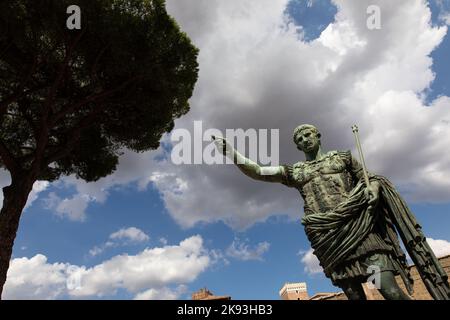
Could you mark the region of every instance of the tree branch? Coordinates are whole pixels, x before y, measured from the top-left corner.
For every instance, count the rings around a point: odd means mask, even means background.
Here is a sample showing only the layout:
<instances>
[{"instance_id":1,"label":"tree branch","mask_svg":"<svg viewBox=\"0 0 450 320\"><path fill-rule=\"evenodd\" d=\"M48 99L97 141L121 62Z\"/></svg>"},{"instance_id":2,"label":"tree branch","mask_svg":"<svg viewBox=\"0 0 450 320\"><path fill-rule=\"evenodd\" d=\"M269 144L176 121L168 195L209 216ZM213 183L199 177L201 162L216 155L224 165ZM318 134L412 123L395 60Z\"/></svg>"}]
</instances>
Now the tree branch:
<instances>
[{"instance_id":1,"label":"tree branch","mask_svg":"<svg viewBox=\"0 0 450 320\"><path fill-rule=\"evenodd\" d=\"M96 124L96 120L98 116L101 112L105 110L106 106L104 105L95 109L89 114L78 122L71 130L66 133L69 137L62 148L45 158L43 162L44 166L47 166L53 162L58 160L68 155L74 148L76 143L79 139L81 135L82 130L87 128L95 124Z\"/></svg>"},{"instance_id":2,"label":"tree branch","mask_svg":"<svg viewBox=\"0 0 450 320\"><path fill-rule=\"evenodd\" d=\"M25 77L23 77L23 79L17 89L9 96L2 101L0 101L0 118L7 111L7 107L13 102L16 101L25 94L26 94L33 90L24 90L25 87L29 80L31 79L37 68L40 64L38 60L37 56L33 59L33 63L29 71Z\"/></svg>"},{"instance_id":3,"label":"tree branch","mask_svg":"<svg viewBox=\"0 0 450 320\"><path fill-rule=\"evenodd\" d=\"M80 32L66 51L65 57L63 62L60 67L59 71L53 84L50 89L49 94L46 100L44 107L43 113L40 119L40 131L36 141L36 155L33 162L31 170L33 174L38 174L43 160L46 147L48 140L48 134L50 129L49 124L48 117L53 105L54 99L56 95L57 90L60 85L73 53L74 49L86 31L86 27L81 33Z\"/></svg>"},{"instance_id":4,"label":"tree branch","mask_svg":"<svg viewBox=\"0 0 450 320\"><path fill-rule=\"evenodd\" d=\"M27 113L27 110L24 105L25 104L19 103L19 111L22 116L27 122L31 128L36 141L37 143L38 133L38 129L34 121L31 116Z\"/></svg>"},{"instance_id":5,"label":"tree branch","mask_svg":"<svg viewBox=\"0 0 450 320\"><path fill-rule=\"evenodd\" d=\"M58 160L68 155L72 151L75 146L75 144L80 137L82 130L94 125L99 114L106 109L106 103L96 108L83 118L67 133L69 137L62 149L55 152L44 159L43 163L46 167L53 162ZM98 94L88 96L87 98L77 104L63 110L57 114L51 122L52 126L53 126L66 114L77 110L87 103L95 101L101 98L105 98L123 89L134 81L135 81L143 77L141 76L136 76L129 79L116 88L102 92Z\"/></svg>"},{"instance_id":6,"label":"tree branch","mask_svg":"<svg viewBox=\"0 0 450 320\"><path fill-rule=\"evenodd\" d=\"M83 31L79 33L72 43L66 51L64 60L61 65L55 80L49 92L45 105L44 114L44 118L45 118L53 104L56 93L62 81L65 72L67 68L72 57L73 52L76 46L86 31L84 28Z\"/></svg>"},{"instance_id":7,"label":"tree branch","mask_svg":"<svg viewBox=\"0 0 450 320\"><path fill-rule=\"evenodd\" d=\"M4 57L2 56L7 53L5 52L9 51L8 50L12 45L12 41L11 40L8 44L0 54L0 59Z\"/></svg>"},{"instance_id":8,"label":"tree branch","mask_svg":"<svg viewBox=\"0 0 450 320\"><path fill-rule=\"evenodd\" d=\"M18 164L12 153L10 151L4 142L3 139L0 139L0 156L5 166L12 175L16 173L18 169Z\"/></svg>"},{"instance_id":9,"label":"tree branch","mask_svg":"<svg viewBox=\"0 0 450 320\"><path fill-rule=\"evenodd\" d=\"M100 50L97 56L91 69L91 78L95 80L97 78L96 73L95 75L98 65L98 64L101 58L107 49L110 45L111 44L107 44L104 48Z\"/></svg>"},{"instance_id":10,"label":"tree branch","mask_svg":"<svg viewBox=\"0 0 450 320\"><path fill-rule=\"evenodd\" d=\"M133 82L143 77L141 76L136 76L129 79L114 89L106 90L96 94L92 94L88 96L84 99L77 103L71 105L57 113L50 119L50 127L52 127L66 115L70 113L75 112L79 110L88 103L97 101L103 99L107 98L119 91L124 89Z\"/></svg>"}]
</instances>

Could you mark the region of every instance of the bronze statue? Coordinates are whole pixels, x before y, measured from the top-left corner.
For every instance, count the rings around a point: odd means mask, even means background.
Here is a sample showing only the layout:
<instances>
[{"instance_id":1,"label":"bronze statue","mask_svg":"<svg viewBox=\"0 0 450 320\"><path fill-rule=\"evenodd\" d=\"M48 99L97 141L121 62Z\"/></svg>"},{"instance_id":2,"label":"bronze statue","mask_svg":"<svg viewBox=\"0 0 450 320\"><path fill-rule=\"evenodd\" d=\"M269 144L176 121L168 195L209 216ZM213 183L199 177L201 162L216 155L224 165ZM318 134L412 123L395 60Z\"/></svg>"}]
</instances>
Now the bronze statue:
<instances>
[{"instance_id":1,"label":"bronze statue","mask_svg":"<svg viewBox=\"0 0 450 320\"><path fill-rule=\"evenodd\" d=\"M307 236L326 276L331 279L333 284L341 288L349 299L366 299L362 285L374 271L378 271L380 281L378 289L385 299L411 299L397 284L395 276L400 275L410 295L413 283L406 261L406 257L399 244L398 233L432 297L438 300L450 300L450 289L446 274L426 241L419 225L402 198L391 183L385 177L367 173L349 151L337 151L323 152L321 145L321 135L315 126L304 124L295 128L293 138L298 149L304 152L306 160L290 165L263 167L241 155L224 138L214 137L216 145L223 154L231 158L242 172L253 179L269 182L278 182L298 190L304 201L304 216L302 220Z\"/></svg>"}]
</instances>

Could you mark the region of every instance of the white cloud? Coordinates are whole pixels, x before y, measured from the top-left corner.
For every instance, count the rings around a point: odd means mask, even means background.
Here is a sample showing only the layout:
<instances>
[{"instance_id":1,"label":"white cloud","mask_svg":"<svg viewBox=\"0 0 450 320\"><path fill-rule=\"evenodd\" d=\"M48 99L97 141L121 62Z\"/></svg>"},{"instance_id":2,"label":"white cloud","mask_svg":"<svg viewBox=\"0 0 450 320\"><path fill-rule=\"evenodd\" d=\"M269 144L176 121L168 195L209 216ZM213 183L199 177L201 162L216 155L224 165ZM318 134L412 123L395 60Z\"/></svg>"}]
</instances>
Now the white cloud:
<instances>
[{"instance_id":1,"label":"white cloud","mask_svg":"<svg viewBox=\"0 0 450 320\"><path fill-rule=\"evenodd\" d=\"M448 194L450 170L449 159L442 155L443 146L450 143L450 126L444 121L450 117L450 101L445 96L426 107L421 96L434 78L430 53L439 45L447 31L446 27L432 27L430 10L423 1L334 1L338 8L336 20L328 26L318 39L307 44L300 41L291 26L280 28L285 21L283 14L286 2L262 1L209 1L205 7L203 1L168 1L168 9L200 48L200 77L191 103L192 109L189 114L178 121L176 127L192 129L192 121L202 119L206 128L280 128L280 155L283 162L291 163L304 157L296 151L291 141L291 131L299 122L315 123L323 133L323 142L326 149L353 149L354 143L350 128L355 122L360 125L362 142L369 168L373 171L387 176L404 191L408 201L450 201ZM198 222L223 220L235 228L244 228L273 214L288 214L292 217L300 214L301 202L297 193L278 186L251 181L235 168L228 166L173 166L165 164L166 178L153 182L160 191L169 212L179 224L188 227ZM382 28L381 32L368 30L366 9L369 4L380 5L382 13ZM176 177L189 186L181 192L175 193L178 183L171 177ZM423 146L425 152L417 153L417 145ZM200 24L209 27L202 30Z\"/></svg>"},{"instance_id":2,"label":"white cloud","mask_svg":"<svg viewBox=\"0 0 450 320\"><path fill-rule=\"evenodd\" d=\"M263 260L263 256L269 249L271 245L267 242L260 242L253 248L246 242L242 242L238 239L235 239L229 247L227 248L226 253L227 255L236 259L245 261L252 260Z\"/></svg>"},{"instance_id":3,"label":"white cloud","mask_svg":"<svg viewBox=\"0 0 450 320\"><path fill-rule=\"evenodd\" d=\"M109 235L109 240L104 243L100 245L95 246L89 250L89 256L96 256L104 252L108 248L121 246L133 244L137 244L147 242L150 238L146 233L139 229L135 227L130 227L126 228L123 228ZM167 242L162 244L167 245Z\"/></svg>"},{"instance_id":4,"label":"white cloud","mask_svg":"<svg viewBox=\"0 0 450 320\"><path fill-rule=\"evenodd\" d=\"M108 248L112 247L116 247L119 246L119 243L110 241L108 241L98 246L94 246L93 248L89 250L89 255L93 257L101 254Z\"/></svg>"},{"instance_id":5,"label":"white cloud","mask_svg":"<svg viewBox=\"0 0 450 320\"><path fill-rule=\"evenodd\" d=\"M139 293L135 296L134 300L177 300L181 295L186 293L188 288L184 285L180 285L175 290L169 289L171 288L164 287L160 289L150 289L143 292Z\"/></svg>"},{"instance_id":6,"label":"white cloud","mask_svg":"<svg viewBox=\"0 0 450 320\"><path fill-rule=\"evenodd\" d=\"M133 242L145 242L149 240L149 236L144 232L141 230L135 227L131 227L127 228L123 228L113 233L109 236L110 239L117 240L125 240Z\"/></svg>"},{"instance_id":7,"label":"white cloud","mask_svg":"<svg viewBox=\"0 0 450 320\"><path fill-rule=\"evenodd\" d=\"M322 266L321 268L318 258L313 254L313 250L312 248L305 252L300 252L301 257L301 261L304 265L304 270L307 274L311 275L321 273L323 272Z\"/></svg>"},{"instance_id":8,"label":"white cloud","mask_svg":"<svg viewBox=\"0 0 450 320\"><path fill-rule=\"evenodd\" d=\"M450 185L450 159L444 151L450 143L450 98L443 96L426 106L424 95L434 79L431 54L446 35L447 27L431 26L431 13L426 2L419 0L333 1L338 9L335 19L316 40L306 43L297 34L297 26L286 24L285 9L288 1L258 0L183 0L167 0L167 8L199 48L200 75L191 102L191 112L175 122L175 128L192 129L194 120L202 120L205 128L280 128L280 158L283 163L292 163L304 158L292 144L291 131L300 123L314 123L322 131L324 149L355 150L350 126L358 123L367 165L371 171L387 176L398 186L408 201L448 202ZM283 186L252 181L232 165L174 165L167 161L157 161L164 152L160 150L139 154L126 151L115 174L93 183L86 183L71 177L64 178L55 186L76 188L76 195L57 210L59 214L74 219L84 217L88 204L93 201L101 203L107 199L109 190L137 183L138 190L144 190L149 183L158 190L169 214L181 226L187 228L201 222L223 221L236 229L243 229L274 215L286 215L297 218L301 213L302 202L297 192ZM379 5L382 13L381 30L369 30L366 24L368 4Z\"/></svg>"},{"instance_id":9,"label":"white cloud","mask_svg":"<svg viewBox=\"0 0 450 320\"><path fill-rule=\"evenodd\" d=\"M449 0L433 0L437 3L436 4L440 11L438 17L439 20L447 25L450 25L450 3L447 1Z\"/></svg>"},{"instance_id":10,"label":"white cloud","mask_svg":"<svg viewBox=\"0 0 450 320\"><path fill-rule=\"evenodd\" d=\"M89 254L92 256L96 256L100 254L104 251L104 248L100 246L94 246L93 248L89 250Z\"/></svg>"},{"instance_id":11,"label":"white cloud","mask_svg":"<svg viewBox=\"0 0 450 320\"><path fill-rule=\"evenodd\" d=\"M38 198L39 194L40 193L46 190L50 184L49 182L45 181L37 181L33 184L33 188L28 197L27 202L24 209L25 210L30 207L31 207L32 203Z\"/></svg>"},{"instance_id":12,"label":"white cloud","mask_svg":"<svg viewBox=\"0 0 450 320\"><path fill-rule=\"evenodd\" d=\"M16 258L11 261L8 273L8 277L4 289L4 293L2 297L5 299L55 299L65 293L66 287L66 282L68 275L66 272L70 265L62 263L47 264L47 259L44 255L38 254L31 258Z\"/></svg>"},{"instance_id":13,"label":"white cloud","mask_svg":"<svg viewBox=\"0 0 450 320\"><path fill-rule=\"evenodd\" d=\"M449 241L437 239L427 238L427 241L433 251L438 258L445 256L450 255L450 243Z\"/></svg>"},{"instance_id":14,"label":"white cloud","mask_svg":"<svg viewBox=\"0 0 450 320\"><path fill-rule=\"evenodd\" d=\"M8 171L3 169L4 168L0 168L0 202L3 203L4 196L3 195L3 188L11 183L11 179L10 175Z\"/></svg>"},{"instance_id":15,"label":"white cloud","mask_svg":"<svg viewBox=\"0 0 450 320\"><path fill-rule=\"evenodd\" d=\"M53 213L61 218L67 218L71 221L83 222L86 218L86 213L85 211L91 199L88 194L75 194L74 197L61 199L55 192L50 192L44 200L44 205L46 209L51 210Z\"/></svg>"},{"instance_id":16,"label":"white cloud","mask_svg":"<svg viewBox=\"0 0 450 320\"><path fill-rule=\"evenodd\" d=\"M56 214L61 217L66 217L72 221L78 221L82 222L86 219L86 215L85 211L90 201L89 195L85 194L78 194L70 198L66 198L59 202L56 208Z\"/></svg>"},{"instance_id":17,"label":"white cloud","mask_svg":"<svg viewBox=\"0 0 450 320\"><path fill-rule=\"evenodd\" d=\"M148 174L152 172L157 165L152 163L153 158L161 155L161 150L153 152L141 153L137 153L126 151L125 156L121 157L120 163L116 172L95 182L86 182L73 176L65 176L51 184L57 189L50 193L44 200L47 209L53 211L53 213L63 218L67 218L72 221L77 221L81 222L86 220L87 210L90 203L95 203L102 204L107 200L110 190L125 188L133 182L137 182L138 186L138 190L142 191L149 182ZM59 190L70 190L74 188L77 191L70 197L62 198L57 194Z\"/></svg>"},{"instance_id":18,"label":"white cloud","mask_svg":"<svg viewBox=\"0 0 450 320\"><path fill-rule=\"evenodd\" d=\"M211 260L211 265L215 265L215 266L219 265L220 266L225 265L229 265L230 263L230 262L226 257L222 250L218 249L213 249L209 251L209 252Z\"/></svg>"},{"instance_id":19,"label":"white cloud","mask_svg":"<svg viewBox=\"0 0 450 320\"><path fill-rule=\"evenodd\" d=\"M450 13L447 13L443 15L439 18L444 22L445 22L446 25L450 25Z\"/></svg>"},{"instance_id":20,"label":"white cloud","mask_svg":"<svg viewBox=\"0 0 450 320\"><path fill-rule=\"evenodd\" d=\"M300 252L301 257L301 261L304 265L304 270L307 274L311 275L321 273L323 272L322 266L321 268L318 258L313 254L313 250L312 248L305 252ZM427 237L427 241L433 251L438 258L448 255L450 255L450 241L428 238ZM412 263L412 261L405 249L403 248L404 251L407 256L410 263Z\"/></svg>"},{"instance_id":21,"label":"white cloud","mask_svg":"<svg viewBox=\"0 0 450 320\"><path fill-rule=\"evenodd\" d=\"M128 291L136 293L146 289L154 287L158 288L173 283L184 283L193 281L199 273L203 272L209 264L209 258L203 248L201 237L195 236L180 242L179 246L166 246L162 248L147 249L135 256L121 255L113 258L87 270L83 275L81 282L82 284L80 289L69 293L75 296L103 296L108 294L112 294L120 287L126 288Z\"/></svg>"},{"instance_id":22,"label":"white cloud","mask_svg":"<svg viewBox=\"0 0 450 320\"><path fill-rule=\"evenodd\" d=\"M43 199L43 207L48 210L51 210L55 208L61 200L56 194L55 192L50 192L47 197Z\"/></svg>"},{"instance_id":23,"label":"white cloud","mask_svg":"<svg viewBox=\"0 0 450 320\"><path fill-rule=\"evenodd\" d=\"M4 299L51 299L66 297L101 297L113 295L121 288L141 298L163 296L168 296L170 286L175 285L179 287L193 281L210 265L210 259L208 253L203 246L203 239L199 236L193 236L180 242L179 245L149 248L136 255L119 255L91 268L61 263L49 264L45 256L39 254L31 258L15 258L11 262L4 294Z\"/></svg>"}]
</instances>

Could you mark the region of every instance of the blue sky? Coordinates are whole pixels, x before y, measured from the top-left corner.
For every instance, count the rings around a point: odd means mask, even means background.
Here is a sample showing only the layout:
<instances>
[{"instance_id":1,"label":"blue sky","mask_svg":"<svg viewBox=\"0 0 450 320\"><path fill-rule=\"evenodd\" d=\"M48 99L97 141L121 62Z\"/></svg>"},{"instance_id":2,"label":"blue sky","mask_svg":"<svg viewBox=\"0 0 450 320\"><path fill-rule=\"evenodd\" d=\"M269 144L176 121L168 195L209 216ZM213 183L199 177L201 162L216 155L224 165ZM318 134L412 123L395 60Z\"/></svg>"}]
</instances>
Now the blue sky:
<instances>
[{"instance_id":1,"label":"blue sky","mask_svg":"<svg viewBox=\"0 0 450 320\"><path fill-rule=\"evenodd\" d=\"M315 264L305 256L310 248L300 222L302 203L297 193L284 187L249 181L232 166L197 167L193 165L175 166L169 164L171 147L155 152L138 155L127 154L113 176L91 185L67 178L53 184L41 184L34 200L23 214L13 253L12 273L5 292L7 298L101 299L166 298L189 299L192 292L205 287L219 295L230 295L234 299L279 299L278 292L285 282L307 282L309 294L339 291L319 272L311 272ZM327 135L326 148L353 149L351 132L342 133L354 119L350 115L357 110L362 115L355 118L368 131L362 136L370 168L391 178L405 195L425 232L440 253L450 253L450 198L445 190L449 163L448 149L441 148L436 154L424 155L407 141L416 139L414 109L390 114L389 101L402 101L438 109L435 98L450 95L450 38L444 31L450 7L449 1L430 1L432 24L419 30L430 33L424 39L435 39L422 51L416 52L413 36L405 45L411 46L411 70L402 68L401 61L391 65L355 45L362 35L345 24L346 19L357 21L351 4L341 9L343 17L334 33L322 34L334 21L339 8L328 0L304 1L250 1L208 2L191 0L189 5L168 1L168 8L200 49L200 78L191 101L191 113L176 123L176 128L191 128L194 120L202 120L207 128L280 128L280 156L285 163L302 159L291 142L290 135L295 123L301 121L319 123ZM369 35L361 46L377 45L395 58L404 52L389 41L388 31L396 38L395 29L390 25L374 36ZM368 102L371 93L386 97L372 104L379 114L400 120L382 121L373 115L365 103L361 109L345 109L349 101ZM71 270L77 270L84 278L79 293L66 289ZM420 13L426 17L426 7L418 0L413 10L404 10L406 23ZM448 121L450 104L444 104L441 112L423 122ZM395 132L391 141L377 142L385 136L376 135L380 128L389 133L389 126L406 128ZM367 95L355 95L352 86L359 83L354 74L374 80L361 85L361 92L370 91ZM393 83L375 71L390 65L400 66L392 72ZM423 144L432 144L439 150L441 141L425 140ZM304 78L316 62L318 71ZM434 171L420 171L432 161ZM280 20L289 31L280 34ZM348 31L349 43L338 34ZM148 263L148 268L140 274L141 263ZM429 68L435 73L435 80L429 79ZM426 64L426 56L432 57L432 66ZM286 120L295 111L297 120ZM401 158L412 150L416 151L410 157ZM369 66L351 71L359 64ZM326 113L328 121L316 115ZM270 15L271 10L286 16ZM404 88L397 83L406 78ZM330 119L336 112L343 117ZM315 108L303 106L303 100ZM381 147L388 151L380 156ZM366 111L372 118L363 117ZM169 136L164 141L170 145Z\"/></svg>"}]
</instances>

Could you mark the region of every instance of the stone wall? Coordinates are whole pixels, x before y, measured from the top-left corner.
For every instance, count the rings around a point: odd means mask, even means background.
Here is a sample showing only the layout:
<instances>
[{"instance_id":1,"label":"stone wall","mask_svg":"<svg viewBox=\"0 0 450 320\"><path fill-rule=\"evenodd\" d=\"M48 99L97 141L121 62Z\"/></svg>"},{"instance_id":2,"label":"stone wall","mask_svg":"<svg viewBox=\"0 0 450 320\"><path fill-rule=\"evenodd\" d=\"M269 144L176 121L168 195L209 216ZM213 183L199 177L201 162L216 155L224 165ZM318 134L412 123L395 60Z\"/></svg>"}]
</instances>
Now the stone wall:
<instances>
[{"instance_id":1,"label":"stone wall","mask_svg":"<svg viewBox=\"0 0 450 320\"><path fill-rule=\"evenodd\" d=\"M416 300L432 300L432 298L428 292L415 266L413 264L410 268L411 275L414 281L414 285L413 288L414 292L412 298ZM377 289L369 289L368 284L363 285L368 300L385 300L378 291ZM450 279L450 255L439 258L439 260ZM334 295L327 296L319 300L342 300L347 298L344 293L341 292ZM401 278L398 275L396 278L397 282L402 289L406 292L404 284Z\"/></svg>"}]
</instances>

